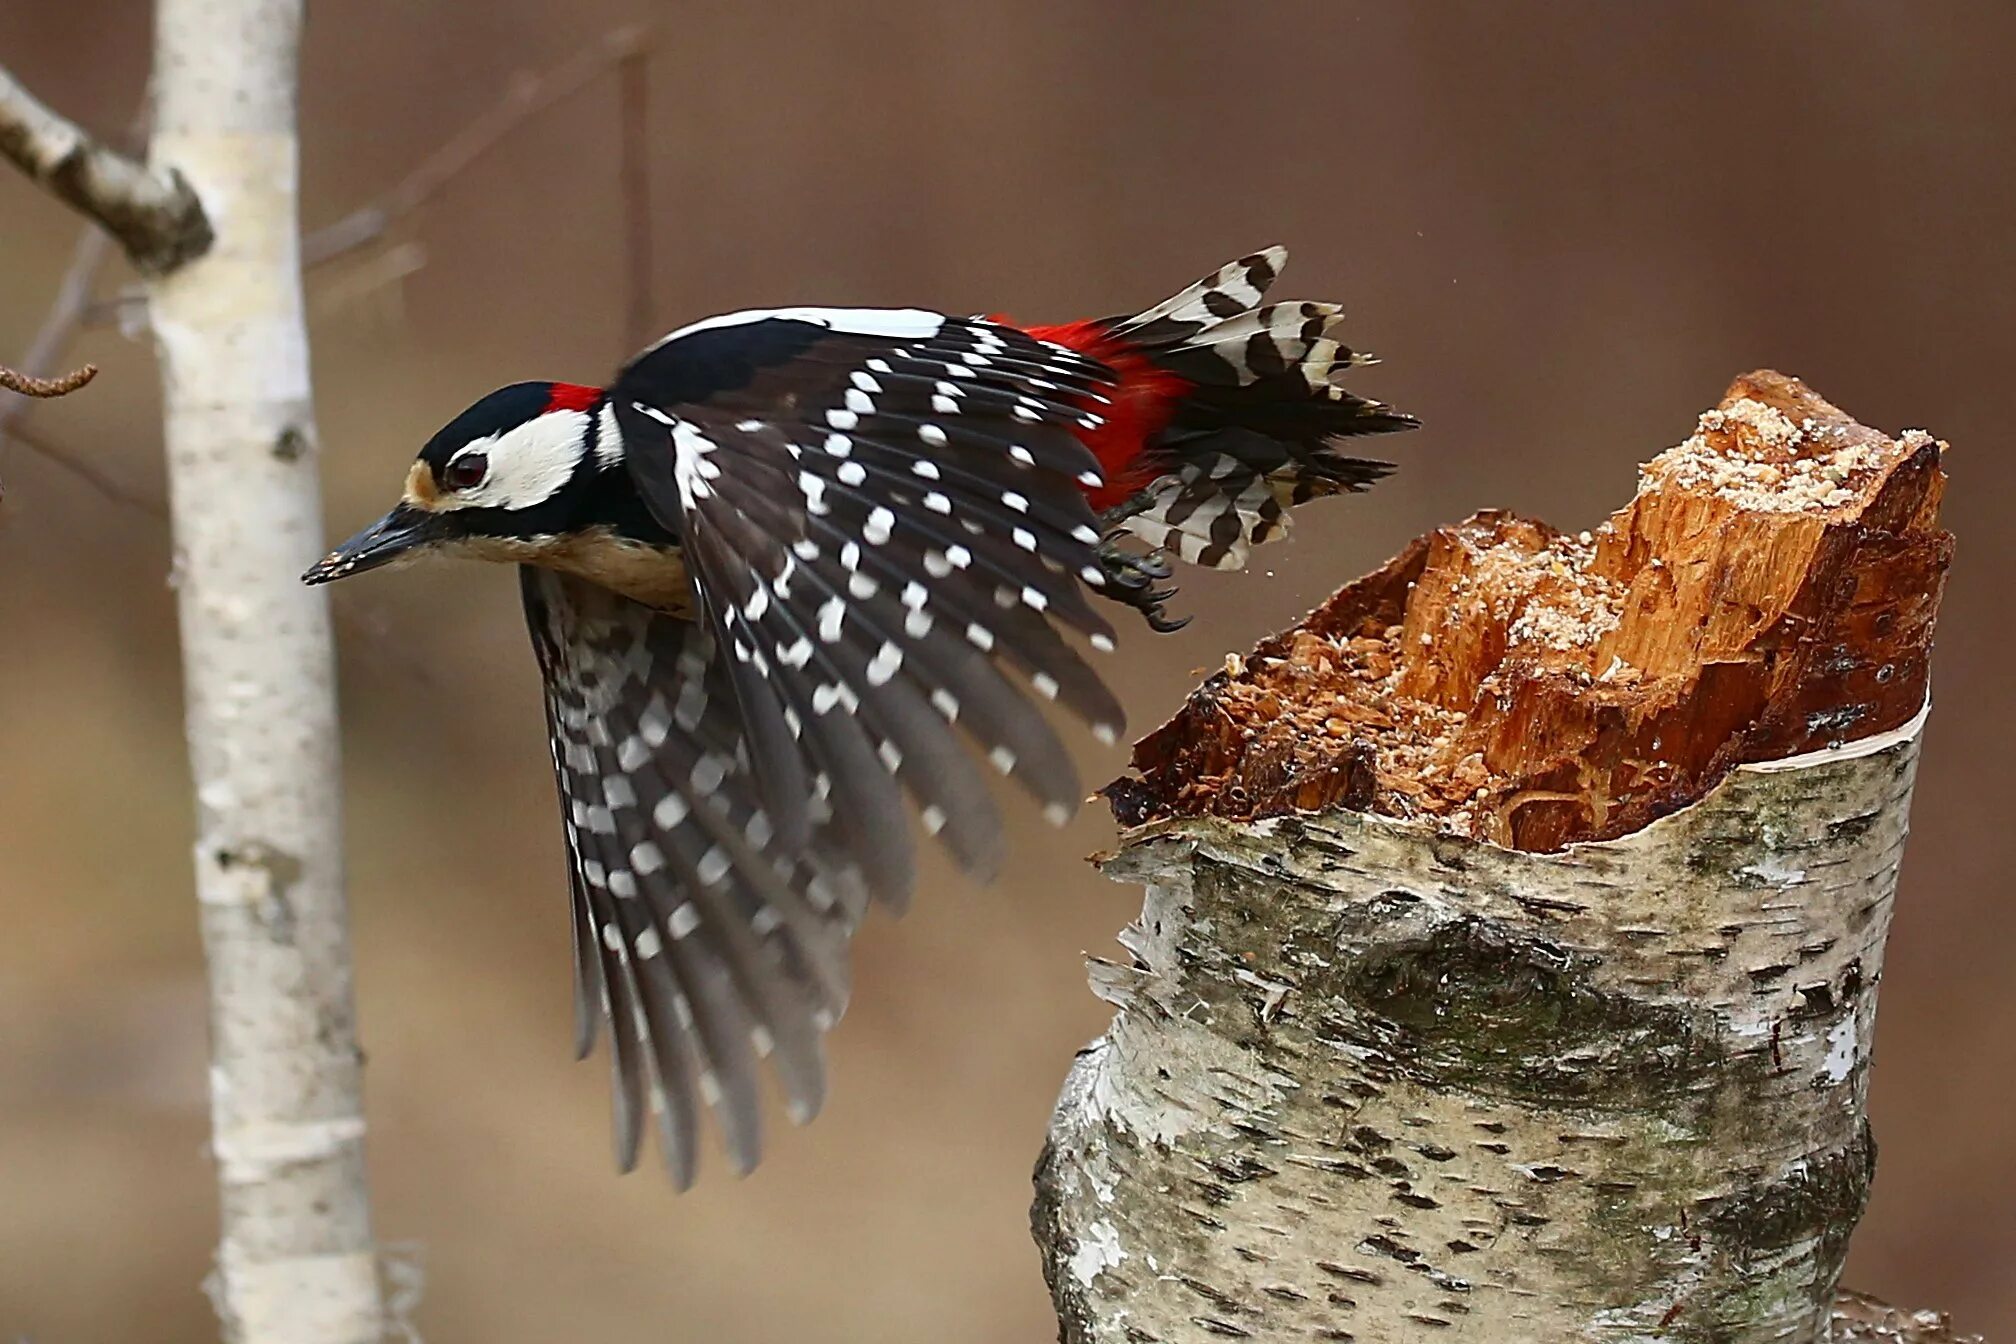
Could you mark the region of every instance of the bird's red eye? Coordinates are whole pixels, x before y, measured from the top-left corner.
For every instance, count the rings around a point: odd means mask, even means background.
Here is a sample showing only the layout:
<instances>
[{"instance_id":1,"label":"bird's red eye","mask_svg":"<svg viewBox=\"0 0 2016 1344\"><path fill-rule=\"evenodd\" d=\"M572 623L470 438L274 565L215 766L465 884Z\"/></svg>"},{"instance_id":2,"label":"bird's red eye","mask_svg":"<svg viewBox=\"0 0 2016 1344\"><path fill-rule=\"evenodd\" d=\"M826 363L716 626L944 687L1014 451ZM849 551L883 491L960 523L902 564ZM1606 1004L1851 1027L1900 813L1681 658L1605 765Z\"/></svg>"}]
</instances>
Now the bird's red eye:
<instances>
[{"instance_id":1,"label":"bird's red eye","mask_svg":"<svg viewBox=\"0 0 2016 1344\"><path fill-rule=\"evenodd\" d=\"M480 452L468 452L451 461L445 469L445 483L451 489L460 491L474 488L482 483L487 473L488 461L486 455Z\"/></svg>"}]
</instances>

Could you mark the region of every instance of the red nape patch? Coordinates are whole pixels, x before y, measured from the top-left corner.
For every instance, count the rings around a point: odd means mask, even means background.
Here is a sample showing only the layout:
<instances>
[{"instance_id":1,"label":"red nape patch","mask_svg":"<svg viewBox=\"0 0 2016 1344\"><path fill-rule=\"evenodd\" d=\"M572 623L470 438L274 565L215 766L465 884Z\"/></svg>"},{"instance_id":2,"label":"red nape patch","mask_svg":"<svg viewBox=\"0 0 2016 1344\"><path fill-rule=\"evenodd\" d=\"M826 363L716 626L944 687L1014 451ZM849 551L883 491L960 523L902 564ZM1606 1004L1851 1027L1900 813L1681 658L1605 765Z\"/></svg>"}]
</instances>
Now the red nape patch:
<instances>
[{"instance_id":1,"label":"red nape patch","mask_svg":"<svg viewBox=\"0 0 2016 1344\"><path fill-rule=\"evenodd\" d=\"M590 411L603 394L603 388L569 383L555 382L550 385L549 399L542 414L565 410L580 411Z\"/></svg>"},{"instance_id":2,"label":"red nape patch","mask_svg":"<svg viewBox=\"0 0 2016 1344\"><path fill-rule=\"evenodd\" d=\"M1125 340L1109 335L1100 321L1090 320L1059 325L1023 327L1028 335L1072 349L1108 364L1119 377L1111 406L1087 406L1104 417L1097 429L1074 431L1098 459L1106 479L1102 486L1086 491L1090 504L1099 511L1123 502L1152 478L1156 469L1145 459L1149 442L1166 427L1180 404L1196 384L1159 366Z\"/></svg>"}]
</instances>

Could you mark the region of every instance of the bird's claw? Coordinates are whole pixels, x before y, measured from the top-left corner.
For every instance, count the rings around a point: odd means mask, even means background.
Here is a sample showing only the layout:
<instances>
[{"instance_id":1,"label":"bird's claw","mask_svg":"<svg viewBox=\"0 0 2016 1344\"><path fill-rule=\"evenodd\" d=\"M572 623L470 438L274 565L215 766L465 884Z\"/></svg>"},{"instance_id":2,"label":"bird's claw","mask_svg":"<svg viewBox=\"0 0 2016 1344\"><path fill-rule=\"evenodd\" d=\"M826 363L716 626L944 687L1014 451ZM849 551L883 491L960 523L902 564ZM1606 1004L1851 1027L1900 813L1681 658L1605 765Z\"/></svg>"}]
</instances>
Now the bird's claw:
<instances>
[{"instance_id":1,"label":"bird's claw","mask_svg":"<svg viewBox=\"0 0 2016 1344\"><path fill-rule=\"evenodd\" d=\"M1121 588L1140 589L1170 577L1172 571L1165 552L1158 550L1138 554L1121 548L1119 533L1111 533L1095 547L1096 559L1110 582Z\"/></svg>"},{"instance_id":2,"label":"bird's claw","mask_svg":"<svg viewBox=\"0 0 2016 1344\"><path fill-rule=\"evenodd\" d=\"M1166 552L1159 549L1137 554L1120 548L1120 533L1111 533L1095 549L1096 561L1108 580L1105 591L1108 596L1140 611L1151 628L1159 633L1178 631L1190 622L1190 616L1173 619L1164 615L1162 607L1180 591L1174 586L1158 588L1157 584L1171 576L1172 569Z\"/></svg>"}]
</instances>

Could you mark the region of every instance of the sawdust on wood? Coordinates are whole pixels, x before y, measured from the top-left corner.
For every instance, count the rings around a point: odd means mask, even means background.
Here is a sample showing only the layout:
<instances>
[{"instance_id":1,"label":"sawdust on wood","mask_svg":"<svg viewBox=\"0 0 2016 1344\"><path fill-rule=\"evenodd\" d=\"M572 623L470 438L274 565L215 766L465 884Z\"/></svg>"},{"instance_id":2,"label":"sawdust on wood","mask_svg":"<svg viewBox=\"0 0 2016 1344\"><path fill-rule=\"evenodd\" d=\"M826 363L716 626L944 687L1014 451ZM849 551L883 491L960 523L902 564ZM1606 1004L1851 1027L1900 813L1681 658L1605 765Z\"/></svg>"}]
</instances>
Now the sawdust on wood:
<instances>
[{"instance_id":1,"label":"sawdust on wood","mask_svg":"<svg viewBox=\"0 0 2016 1344\"><path fill-rule=\"evenodd\" d=\"M1173 719L1137 744L1133 776L1106 791L1123 823L1200 813L1245 818L1335 807L1430 819L1451 830L1528 851L1624 834L1699 797L1737 763L1777 758L1884 731L1906 722L1925 700L1930 637L1953 541L1937 525L1943 445L1917 430L1893 439L1858 424L1794 379L1766 371L1741 377L1689 438L1643 465L1636 497L1599 528L1574 535L1510 514L1489 511L1420 539L1378 572L1347 586L1296 626L1227 661Z\"/></svg>"}]
</instances>

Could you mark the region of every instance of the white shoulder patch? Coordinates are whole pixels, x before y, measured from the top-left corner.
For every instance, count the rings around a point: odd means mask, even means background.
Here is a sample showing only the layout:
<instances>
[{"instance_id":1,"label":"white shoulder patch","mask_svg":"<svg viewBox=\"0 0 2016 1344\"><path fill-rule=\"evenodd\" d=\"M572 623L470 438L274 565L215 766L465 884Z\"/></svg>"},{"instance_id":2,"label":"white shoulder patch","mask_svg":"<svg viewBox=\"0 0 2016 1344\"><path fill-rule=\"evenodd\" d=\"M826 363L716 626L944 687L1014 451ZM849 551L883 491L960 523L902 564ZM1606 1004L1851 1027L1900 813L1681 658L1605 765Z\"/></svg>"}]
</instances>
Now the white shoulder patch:
<instances>
[{"instance_id":1,"label":"white shoulder patch","mask_svg":"<svg viewBox=\"0 0 2016 1344\"><path fill-rule=\"evenodd\" d=\"M599 411L596 453L597 465L605 469L612 468L622 461L625 451L622 434L613 403L605 401Z\"/></svg>"},{"instance_id":2,"label":"white shoulder patch","mask_svg":"<svg viewBox=\"0 0 2016 1344\"><path fill-rule=\"evenodd\" d=\"M703 331L775 319L804 322L841 332L903 340L923 340L936 335L947 320L943 314L919 309L789 307L770 309L751 309L712 317L673 331L650 348L655 349L677 339Z\"/></svg>"}]
</instances>

